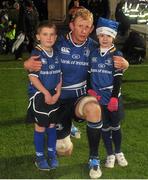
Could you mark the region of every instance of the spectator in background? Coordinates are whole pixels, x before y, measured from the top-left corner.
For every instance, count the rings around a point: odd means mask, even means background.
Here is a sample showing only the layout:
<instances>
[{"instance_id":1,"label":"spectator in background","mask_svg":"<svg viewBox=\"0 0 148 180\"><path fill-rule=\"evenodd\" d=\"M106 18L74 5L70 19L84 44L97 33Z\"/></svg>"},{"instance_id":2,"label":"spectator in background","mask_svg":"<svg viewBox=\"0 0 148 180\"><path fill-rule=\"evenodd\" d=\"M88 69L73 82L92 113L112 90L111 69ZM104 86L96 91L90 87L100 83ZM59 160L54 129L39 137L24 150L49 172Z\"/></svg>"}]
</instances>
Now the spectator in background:
<instances>
[{"instance_id":1,"label":"spectator in background","mask_svg":"<svg viewBox=\"0 0 148 180\"><path fill-rule=\"evenodd\" d=\"M91 0L89 4L89 10L93 13L94 19L94 26L96 26L96 22L98 18L98 0Z\"/></svg>"},{"instance_id":2,"label":"spectator in background","mask_svg":"<svg viewBox=\"0 0 148 180\"><path fill-rule=\"evenodd\" d=\"M47 0L33 0L35 7L36 7L39 14L39 20L41 21L49 19L48 18L48 13L47 4Z\"/></svg>"},{"instance_id":3,"label":"spectator in background","mask_svg":"<svg viewBox=\"0 0 148 180\"><path fill-rule=\"evenodd\" d=\"M31 52L33 48L35 36L35 30L38 23L38 13L32 1L30 0L26 0L24 1L20 0L19 3L15 3L15 5L14 5L17 11L18 9L19 13L18 20L16 27L16 43L14 43L13 49L15 56L16 59L21 60L22 58L22 54L24 47L24 42L25 40L28 52ZM19 40L20 37L21 43ZM21 35L23 36L18 36Z\"/></svg>"},{"instance_id":4,"label":"spectator in background","mask_svg":"<svg viewBox=\"0 0 148 180\"><path fill-rule=\"evenodd\" d=\"M119 25L118 32L119 30L119 35L123 36L127 35L128 31L130 28L130 21L128 17L126 16L125 15L123 12L122 8L125 2L125 0L121 0L117 5L115 15L116 21L120 22L119 23Z\"/></svg>"},{"instance_id":5,"label":"spectator in background","mask_svg":"<svg viewBox=\"0 0 148 180\"><path fill-rule=\"evenodd\" d=\"M72 3L73 1L73 6L69 9L69 13L70 19L71 21L72 16L75 14L78 9L84 8L84 6L80 6L80 4L79 0L73 0Z\"/></svg>"},{"instance_id":6,"label":"spectator in background","mask_svg":"<svg viewBox=\"0 0 148 180\"><path fill-rule=\"evenodd\" d=\"M11 53L12 48L15 38L16 28L16 24L15 24L11 21L9 21L8 29L5 36L6 38L6 52L4 53L8 54L6 53Z\"/></svg>"},{"instance_id":7,"label":"spectator in background","mask_svg":"<svg viewBox=\"0 0 148 180\"><path fill-rule=\"evenodd\" d=\"M94 17L94 25L96 26L97 21L99 17L101 17L108 18L110 13L109 6L109 0L91 0L89 4L89 10L93 13Z\"/></svg>"},{"instance_id":8,"label":"spectator in background","mask_svg":"<svg viewBox=\"0 0 148 180\"><path fill-rule=\"evenodd\" d=\"M86 8L87 10L88 8L88 1L86 0L79 0L80 7L81 6L82 6Z\"/></svg>"},{"instance_id":9,"label":"spectator in background","mask_svg":"<svg viewBox=\"0 0 148 180\"><path fill-rule=\"evenodd\" d=\"M0 33L3 33L7 31L9 19L8 16L8 14L4 13L0 18L0 26L1 28Z\"/></svg>"},{"instance_id":10,"label":"spectator in background","mask_svg":"<svg viewBox=\"0 0 148 180\"><path fill-rule=\"evenodd\" d=\"M8 15L6 13L2 14L2 16L0 18L0 53L5 53L6 47L6 40L5 36L8 28L8 21L9 23Z\"/></svg>"}]
</instances>

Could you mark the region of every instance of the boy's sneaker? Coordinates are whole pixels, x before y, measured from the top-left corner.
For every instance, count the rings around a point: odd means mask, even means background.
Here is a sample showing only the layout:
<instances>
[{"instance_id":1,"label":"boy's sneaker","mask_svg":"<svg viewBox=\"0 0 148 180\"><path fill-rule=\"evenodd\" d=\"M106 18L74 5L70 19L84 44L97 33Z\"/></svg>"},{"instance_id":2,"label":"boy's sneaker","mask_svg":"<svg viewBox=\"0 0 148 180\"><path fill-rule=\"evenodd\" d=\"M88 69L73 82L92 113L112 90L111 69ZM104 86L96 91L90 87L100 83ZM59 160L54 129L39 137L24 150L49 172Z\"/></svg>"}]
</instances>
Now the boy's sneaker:
<instances>
[{"instance_id":1,"label":"boy's sneaker","mask_svg":"<svg viewBox=\"0 0 148 180\"><path fill-rule=\"evenodd\" d=\"M109 155L109 157L108 155L105 163L105 167L110 168L114 168L115 162L115 155Z\"/></svg>"},{"instance_id":2,"label":"boy's sneaker","mask_svg":"<svg viewBox=\"0 0 148 180\"><path fill-rule=\"evenodd\" d=\"M101 177L102 173L101 169L100 168L100 161L96 159L90 159L89 162L89 166L90 172L89 170L89 175L91 179L96 179Z\"/></svg>"},{"instance_id":3,"label":"boy's sneaker","mask_svg":"<svg viewBox=\"0 0 148 180\"><path fill-rule=\"evenodd\" d=\"M71 135L70 133L71 136L77 138L75 139L80 139L81 137L81 133L78 129L77 127L73 126L71 128Z\"/></svg>"},{"instance_id":4,"label":"boy's sneaker","mask_svg":"<svg viewBox=\"0 0 148 180\"><path fill-rule=\"evenodd\" d=\"M37 158L35 162L36 167L40 170L42 170L49 171L50 169L50 168L46 159L44 158Z\"/></svg>"},{"instance_id":5,"label":"boy's sneaker","mask_svg":"<svg viewBox=\"0 0 148 180\"><path fill-rule=\"evenodd\" d=\"M51 158L50 157L49 162L50 169L56 169L59 165L58 160L55 158Z\"/></svg>"},{"instance_id":6,"label":"boy's sneaker","mask_svg":"<svg viewBox=\"0 0 148 180\"><path fill-rule=\"evenodd\" d=\"M115 156L117 161L120 166L124 167L128 165L128 163L124 156L124 155L121 151L120 153L116 153Z\"/></svg>"}]
</instances>

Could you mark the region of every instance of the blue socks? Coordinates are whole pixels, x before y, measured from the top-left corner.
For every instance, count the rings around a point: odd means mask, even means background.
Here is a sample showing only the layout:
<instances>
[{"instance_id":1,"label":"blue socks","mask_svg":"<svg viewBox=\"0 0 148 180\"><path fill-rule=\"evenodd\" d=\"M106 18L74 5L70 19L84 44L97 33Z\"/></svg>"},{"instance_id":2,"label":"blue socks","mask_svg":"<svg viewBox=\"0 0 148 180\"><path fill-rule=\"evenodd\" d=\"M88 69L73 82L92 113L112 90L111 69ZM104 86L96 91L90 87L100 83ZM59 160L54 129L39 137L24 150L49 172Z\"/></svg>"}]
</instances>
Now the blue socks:
<instances>
[{"instance_id":1,"label":"blue socks","mask_svg":"<svg viewBox=\"0 0 148 180\"><path fill-rule=\"evenodd\" d=\"M34 142L36 154L37 158L44 158L44 136L45 132L40 132L34 131Z\"/></svg>"},{"instance_id":2,"label":"blue socks","mask_svg":"<svg viewBox=\"0 0 148 180\"><path fill-rule=\"evenodd\" d=\"M52 159L56 157L56 141L57 137L56 132L56 127L51 127L53 128L47 128L46 130L47 134L48 138L47 136L48 139L47 140L48 154L49 159Z\"/></svg>"},{"instance_id":3,"label":"blue socks","mask_svg":"<svg viewBox=\"0 0 148 180\"><path fill-rule=\"evenodd\" d=\"M56 128L54 127L52 128L48 128L46 129L47 135L47 142L48 154L48 158L51 159L56 158L56 141L57 137L56 132ZM40 132L34 131L34 142L35 148L37 159L41 159L45 157L44 149L45 145L44 143L45 139L45 132Z\"/></svg>"}]
</instances>

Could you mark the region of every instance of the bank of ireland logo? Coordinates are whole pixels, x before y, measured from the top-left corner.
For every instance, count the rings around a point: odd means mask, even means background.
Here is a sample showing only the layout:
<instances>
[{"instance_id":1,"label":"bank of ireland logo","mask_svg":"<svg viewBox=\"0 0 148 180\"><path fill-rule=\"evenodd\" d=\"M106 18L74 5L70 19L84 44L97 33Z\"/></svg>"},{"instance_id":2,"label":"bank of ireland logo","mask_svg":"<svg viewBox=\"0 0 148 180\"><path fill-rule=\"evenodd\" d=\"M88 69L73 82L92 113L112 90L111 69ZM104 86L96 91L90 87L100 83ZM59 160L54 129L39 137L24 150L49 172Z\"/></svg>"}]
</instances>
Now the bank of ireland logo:
<instances>
[{"instance_id":1,"label":"bank of ireland logo","mask_svg":"<svg viewBox=\"0 0 148 180\"><path fill-rule=\"evenodd\" d=\"M105 68L105 64L100 63L99 65L98 63L98 68L104 69Z\"/></svg>"},{"instance_id":2,"label":"bank of ireland logo","mask_svg":"<svg viewBox=\"0 0 148 180\"><path fill-rule=\"evenodd\" d=\"M78 54L74 54L73 53L72 58L76 60L76 59L80 59L80 55Z\"/></svg>"},{"instance_id":3,"label":"bank of ireland logo","mask_svg":"<svg viewBox=\"0 0 148 180\"><path fill-rule=\"evenodd\" d=\"M52 70L56 67L53 65L49 65L49 69Z\"/></svg>"}]
</instances>

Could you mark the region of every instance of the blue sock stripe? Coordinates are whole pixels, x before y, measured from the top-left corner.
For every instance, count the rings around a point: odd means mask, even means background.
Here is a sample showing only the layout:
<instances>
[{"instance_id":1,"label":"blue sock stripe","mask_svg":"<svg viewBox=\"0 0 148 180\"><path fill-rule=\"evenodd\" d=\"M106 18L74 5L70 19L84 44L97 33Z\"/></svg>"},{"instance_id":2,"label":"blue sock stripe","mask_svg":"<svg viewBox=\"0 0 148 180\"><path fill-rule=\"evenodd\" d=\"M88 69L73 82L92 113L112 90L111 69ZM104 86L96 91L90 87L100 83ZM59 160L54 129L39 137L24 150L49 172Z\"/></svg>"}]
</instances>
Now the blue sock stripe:
<instances>
[{"instance_id":1,"label":"blue sock stripe","mask_svg":"<svg viewBox=\"0 0 148 180\"><path fill-rule=\"evenodd\" d=\"M87 126L91 128L100 129L101 128L103 124L102 121L100 121L96 123L89 122L88 121Z\"/></svg>"},{"instance_id":2,"label":"blue sock stripe","mask_svg":"<svg viewBox=\"0 0 148 180\"><path fill-rule=\"evenodd\" d=\"M111 127L111 130L116 131L120 129L120 125L116 126L118 127Z\"/></svg>"},{"instance_id":3,"label":"blue sock stripe","mask_svg":"<svg viewBox=\"0 0 148 180\"><path fill-rule=\"evenodd\" d=\"M102 128L103 133L104 132L107 132L111 130L113 128L110 127L106 127L108 128Z\"/></svg>"}]
</instances>

